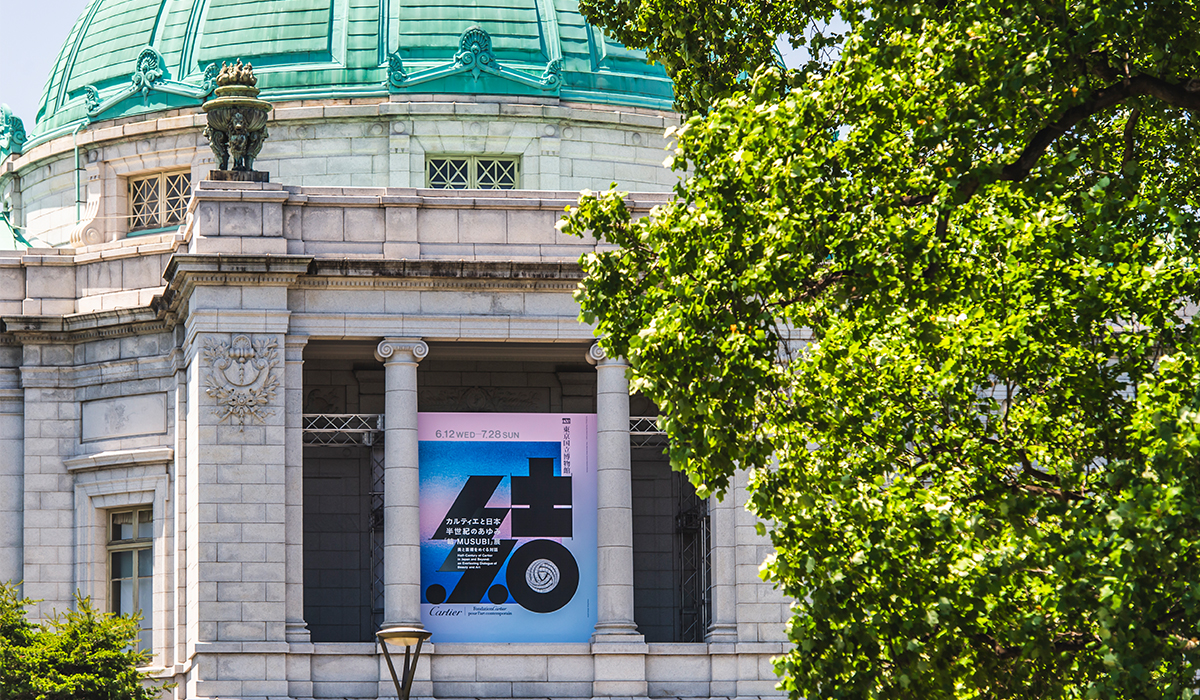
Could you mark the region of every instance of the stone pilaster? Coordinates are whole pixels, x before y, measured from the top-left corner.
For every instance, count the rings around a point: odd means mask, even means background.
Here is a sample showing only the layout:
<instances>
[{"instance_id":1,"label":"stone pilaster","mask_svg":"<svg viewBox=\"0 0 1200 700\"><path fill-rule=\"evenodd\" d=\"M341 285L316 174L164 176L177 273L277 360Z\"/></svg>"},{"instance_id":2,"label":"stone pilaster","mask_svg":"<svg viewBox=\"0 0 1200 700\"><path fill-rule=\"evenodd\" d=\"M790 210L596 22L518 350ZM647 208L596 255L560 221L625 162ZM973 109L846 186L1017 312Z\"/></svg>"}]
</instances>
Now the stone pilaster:
<instances>
[{"instance_id":1,"label":"stone pilaster","mask_svg":"<svg viewBox=\"0 0 1200 700\"><path fill-rule=\"evenodd\" d=\"M597 519L598 570L597 621L592 640L594 659L593 695L598 696L646 696L645 658L648 648L634 621L633 556L631 470L629 431L629 384L626 375L628 364L623 358L608 358L599 345L593 345L586 358L597 367L598 466L597 475L598 507Z\"/></svg>"},{"instance_id":2,"label":"stone pilaster","mask_svg":"<svg viewBox=\"0 0 1200 700\"><path fill-rule=\"evenodd\" d=\"M288 643L309 643L310 637L304 618L303 507L303 353L308 340L306 336L290 336L285 337L285 437L285 538L286 578L285 607L286 611L285 636Z\"/></svg>"},{"instance_id":3,"label":"stone pilaster","mask_svg":"<svg viewBox=\"0 0 1200 700\"><path fill-rule=\"evenodd\" d=\"M42 345L24 344L20 383L24 391L23 434L23 563L24 595L37 601L29 610L29 618L36 620L52 617L55 611L71 609L77 587L74 569L75 522L72 493L73 483L63 464L63 457L74 450L77 438L79 405L74 388L61 371L74 365L74 346L54 343Z\"/></svg>"},{"instance_id":4,"label":"stone pilaster","mask_svg":"<svg viewBox=\"0 0 1200 700\"><path fill-rule=\"evenodd\" d=\"M189 696L277 697L289 695L283 654L287 651L285 632L287 579L285 400L287 387L284 352L287 313L261 312L256 333L226 332L219 322L213 332L196 332L190 352L187 486L189 522L189 624L194 625L195 665L186 687Z\"/></svg>"},{"instance_id":5,"label":"stone pilaster","mask_svg":"<svg viewBox=\"0 0 1200 700\"><path fill-rule=\"evenodd\" d=\"M187 574L190 561L188 554L188 544L189 522L187 508L188 499L187 442L189 435L189 399L186 367L175 371L174 411L175 421L173 440L175 461L174 465L175 473L171 483L171 509L173 516L173 577L169 594L174 600L171 610L171 629L172 661L182 664L188 655L188 599Z\"/></svg>"},{"instance_id":6,"label":"stone pilaster","mask_svg":"<svg viewBox=\"0 0 1200 700\"><path fill-rule=\"evenodd\" d=\"M385 365L384 470L384 625L421 625L420 600L420 558L417 402L417 365L428 353L428 346L418 338L386 338L377 346L376 357Z\"/></svg>"},{"instance_id":7,"label":"stone pilaster","mask_svg":"<svg viewBox=\"0 0 1200 700\"><path fill-rule=\"evenodd\" d=\"M24 409L23 392L16 388L0 389L0 583L9 582L18 583L24 578L23 569L24 556L23 551L24 461Z\"/></svg>"},{"instance_id":8,"label":"stone pilaster","mask_svg":"<svg viewBox=\"0 0 1200 700\"><path fill-rule=\"evenodd\" d=\"M732 483L723 500L710 499L711 562L712 616L707 634L707 641L714 644L737 642L737 592L735 571L736 563L736 510L734 490ZM734 478L735 482L745 481L746 471L738 471Z\"/></svg>"}]
</instances>

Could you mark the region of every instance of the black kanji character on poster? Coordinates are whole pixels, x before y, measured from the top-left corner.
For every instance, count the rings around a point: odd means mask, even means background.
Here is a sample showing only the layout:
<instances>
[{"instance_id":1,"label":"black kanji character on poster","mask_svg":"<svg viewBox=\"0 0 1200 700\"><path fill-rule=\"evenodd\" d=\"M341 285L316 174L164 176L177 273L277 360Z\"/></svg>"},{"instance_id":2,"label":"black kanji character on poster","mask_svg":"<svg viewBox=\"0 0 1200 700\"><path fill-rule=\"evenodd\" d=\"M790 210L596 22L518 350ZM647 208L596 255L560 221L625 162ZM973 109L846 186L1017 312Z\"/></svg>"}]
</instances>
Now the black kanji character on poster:
<instances>
[{"instance_id":1,"label":"black kanji character on poster","mask_svg":"<svg viewBox=\"0 0 1200 700\"><path fill-rule=\"evenodd\" d=\"M511 476L511 533L514 538L535 537L572 537L572 495L571 476L554 476L554 458L529 458L529 477Z\"/></svg>"}]
</instances>

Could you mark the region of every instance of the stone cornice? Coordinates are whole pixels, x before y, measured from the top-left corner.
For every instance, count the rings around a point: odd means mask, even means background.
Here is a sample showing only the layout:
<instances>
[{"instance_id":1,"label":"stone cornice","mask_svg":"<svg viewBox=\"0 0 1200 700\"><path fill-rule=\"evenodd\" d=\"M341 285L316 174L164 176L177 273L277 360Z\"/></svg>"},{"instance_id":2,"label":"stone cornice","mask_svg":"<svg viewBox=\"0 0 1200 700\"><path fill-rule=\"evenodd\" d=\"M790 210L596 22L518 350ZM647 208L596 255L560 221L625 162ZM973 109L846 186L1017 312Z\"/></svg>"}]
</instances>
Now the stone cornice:
<instances>
[{"instance_id":1,"label":"stone cornice","mask_svg":"<svg viewBox=\"0 0 1200 700\"><path fill-rule=\"evenodd\" d=\"M248 255L204 254L178 254L173 256L168 263L164 276L170 287L176 286L178 277L193 275L265 275L296 276L306 272L312 260L312 256L295 255ZM220 280L214 279L212 283L220 283Z\"/></svg>"},{"instance_id":2,"label":"stone cornice","mask_svg":"<svg viewBox=\"0 0 1200 700\"><path fill-rule=\"evenodd\" d=\"M464 210L477 209L500 210L547 210L558 212L578 203L579 193L574 191L548 190L453 190L385 187L347 187L285 186L278 183L245 183L203 180L199 183L189 204L189 211L193 212L200 201L237 202L274 202L292 206L331 207L383 207L451 209ZM626 206L634 213L647 213L654 207L668 202L675 196L670 192L629 192L625 198Z\"/></svg>"},{"instance_id":3,"label":"stone cornice","mask_svg":"<svg viewBox=\"0 0 1200 700\"><path fill-rule=\"evenodd\" d=\"M0 414L20 414L24 412L24 389L13 387L11 388L0 388Z\"/></svg>"},{"instance_id":4,"label":"stone cornice","mask_svg":"<svg viewBox=\"0 0 1200 700\"><path fill-rule=\"evenodd\" d=\"M173 459L175 451L171 448L160 447L156 448L148 448L110 451L64 459L63 463L68 472L74 473L82 471L115 467L131 467L170 463Z\"/></svg>"},{"instance_id":5,"label":"stone cornice","mask_svg":"<svg viewBox=\"0 0 1200 700\"><path fill-rule=\"evenodd\" d=\"M163 276L168 284L163 296L151 304L156 310L177 318L186 317L188 301L195 287L204 285L291 286L300 274L304 274L313 260L312 256L290 255L176 254L170 258Z\"/></svg>"},{"instance_id":6,"label":"stone cornice","mask_svg":"<svg viewBox=\"0 0 1200 700\"><path fill-rule=\"evenodd\" d=\"M211 285L282 286L303 289L392 289L452 291L525 290L572 292L585 275L578 264L553 262L508 262L362 259L354 258L315 258L311 256L179 255L171 257L165 276L169 283L162 297L157 297L149 307L110 310L62 316L40 315L0 316L0 346L39 344L68 344L170 331L187 312L187 300L195 286Z\"/></svg>"},{"instance_id":7,"label":"stone cornice","mask_svg":"<svg viewBox=\"0 0 1200 700\"><path fill-rule=\"evenodd\" d=\"M174 323L151 308L130 308L60 316L28 315L16 315L0 317L5 333L0 336L0 344L73 344L88 341L170 331Z\"/></svg>"},{"instance_id":8,"label":"stone cornice","mask_svg":"<svg viewBox=\"0 0 1200 700\"><path fill-rule=\"evenodd\" d=\"M509 262L406 260L381 260L341 258L318 258L312 262L308 275L297 280L296 286L303 288L354 288L463 289L478 290L491 287L510 289L514 287L524 288L573 290L584 277L583 269L576 263L538 262Z\"/></svg>"},{"instance_id":9,"label":"stone cornice","mask_svg":"<svg viewBox=\"0 0 1200 700\"><path fill-rule=\"evenodd\" d=\"M472 113L464 114L464 102L447 95L436 101L413 101L396 96L395 102L382 95L378 104L321 104L313 98L273 101L272 122L320 122L337 121L386 123L399 120L462 119L468 115L479 118L559 123L662 133L665 127L680 124L679 114L650 108L552 100L539 104L521 103L516 95L510 98L491 96L487 104L465 104ZM46 134L35 134L26 143L22 152L0 160L0 172L25 169L46 158L71 153L74 147L141 138L147 133L191 132L203 128L207 122L197 107L182 107L147 113L139 118L110 119L93 122L71 139L71 123Z\"/></svg>"}]
</instances>

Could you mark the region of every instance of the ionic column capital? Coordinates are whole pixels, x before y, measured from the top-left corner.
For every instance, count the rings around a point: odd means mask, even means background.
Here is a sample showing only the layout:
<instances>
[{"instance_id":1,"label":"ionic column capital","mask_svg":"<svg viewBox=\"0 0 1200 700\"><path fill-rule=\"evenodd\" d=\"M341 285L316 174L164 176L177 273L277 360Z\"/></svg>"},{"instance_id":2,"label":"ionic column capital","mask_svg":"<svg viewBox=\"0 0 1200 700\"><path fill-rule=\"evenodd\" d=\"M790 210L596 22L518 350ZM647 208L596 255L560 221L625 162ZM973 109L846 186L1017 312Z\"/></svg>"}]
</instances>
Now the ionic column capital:
<instances>
[{"instance_id":1,"label":"ionic column capital","mask_svg":"<svg viewBox=\"0 0 1200 700\"><path fill-rule=\"evenodd\" d=\"M623 357L610 358L598 342L590 347L586 355L586 359L589 364L600 366L609 366L613 365L628 366L627 360Z\"/></svg>"},{"instance_id":2,"label":"ionic column capital","mask_svg":"<svg viewBox=\"0 0 1200 700\"><path fill-rule=\"evenodd\" d=\"M427 344L419 338L384 338L378 345L375 352L376 359L383 363L398 362L405 362L418 363L428 355L429 349Z\"/></svg>"}]
</instances>

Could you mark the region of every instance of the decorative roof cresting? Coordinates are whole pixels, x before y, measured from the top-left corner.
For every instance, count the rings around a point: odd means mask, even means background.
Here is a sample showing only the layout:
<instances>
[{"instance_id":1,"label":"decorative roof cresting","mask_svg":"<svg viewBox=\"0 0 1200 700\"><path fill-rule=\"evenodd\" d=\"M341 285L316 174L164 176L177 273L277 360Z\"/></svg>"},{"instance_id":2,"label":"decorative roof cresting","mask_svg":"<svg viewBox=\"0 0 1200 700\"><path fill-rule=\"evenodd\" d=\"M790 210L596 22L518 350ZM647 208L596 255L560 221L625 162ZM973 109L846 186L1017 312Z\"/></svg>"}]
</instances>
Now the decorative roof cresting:
<instances>
[{"instance_id":1,"label":"decorative roof cresting","mask_svg":"<svg viewBox=\"0 0 1200 700\"><path fill-rule=\"evenodd\" d=\"M374 97L389 93L479 94L555 97L568 101L672 110L672 84L661 65L647 63L644 52L627 50L587 23L573 3L553 3L548 0L436 0L421 4L419 13L406 3L380 3L378 12L329 13L329 3L316 0L277 2L172 2L165 0L88 0L71 32L59 38L63 46L45 84L35 124L27 123L30 146L69 132L81 122L123 118L196 106L214 90L217 67L235 57L258 66L260 97L269 102Z\"/></svg>"},{"instance_id":2,"label":"decorative roof cresting","mask_svg":"<svg viewBox=\"0 0 1200 700\"><path fill-rule=\"evenodd\" d=\"M22 120L11 112L7 104L0 104L0 161L12 154L21 154L26 138L26 134Z\"/></svg>"}]
</instances>

